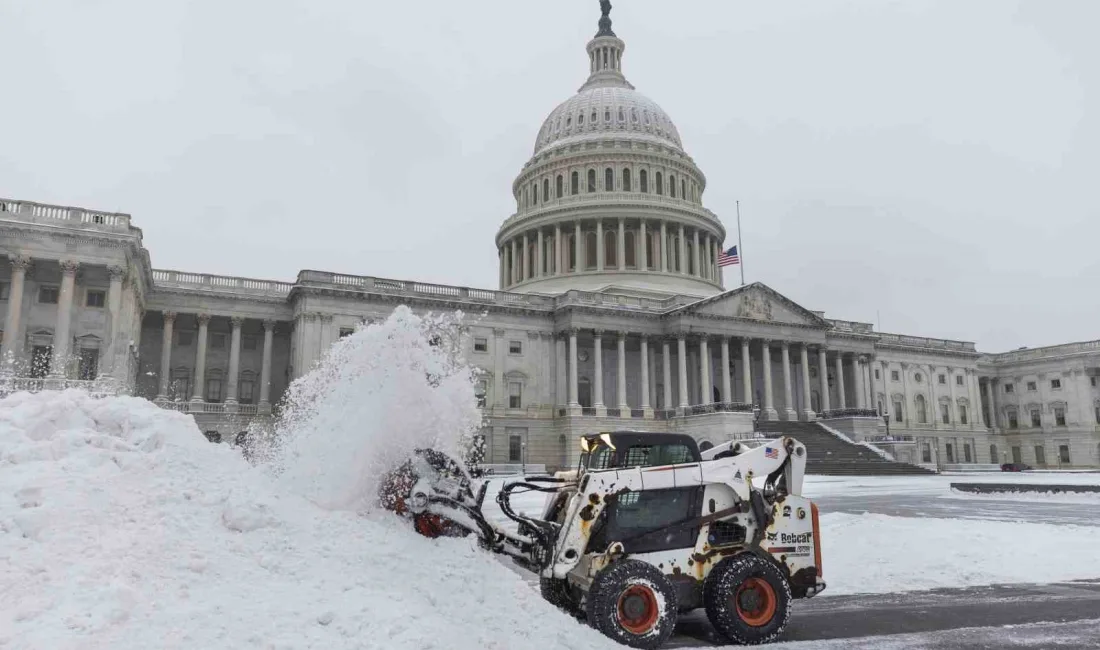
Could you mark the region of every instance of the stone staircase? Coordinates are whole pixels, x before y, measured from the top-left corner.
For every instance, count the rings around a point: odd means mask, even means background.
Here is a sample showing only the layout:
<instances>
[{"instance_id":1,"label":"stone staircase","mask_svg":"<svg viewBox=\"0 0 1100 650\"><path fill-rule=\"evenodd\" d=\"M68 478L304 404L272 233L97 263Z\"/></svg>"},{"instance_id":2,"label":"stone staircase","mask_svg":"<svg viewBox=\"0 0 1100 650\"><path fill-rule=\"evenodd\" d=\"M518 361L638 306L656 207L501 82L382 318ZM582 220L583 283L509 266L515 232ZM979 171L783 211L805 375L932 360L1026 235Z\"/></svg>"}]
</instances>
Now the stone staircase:
<instances>
[{"instance_id":1,"label":"stone staircase","mask_svg":"<svg viewBox=\"0 0 1100 650\"><path fill-rule=\"evenodd\" d=\"M842 440L815 422L778 421L757 423L756 430L768 434L774 433L791 436L806 446L808 453L807 474L824 475L933 475L934 471L907 463L888 460L866 447Z\"/></svg>"}]
</instances>

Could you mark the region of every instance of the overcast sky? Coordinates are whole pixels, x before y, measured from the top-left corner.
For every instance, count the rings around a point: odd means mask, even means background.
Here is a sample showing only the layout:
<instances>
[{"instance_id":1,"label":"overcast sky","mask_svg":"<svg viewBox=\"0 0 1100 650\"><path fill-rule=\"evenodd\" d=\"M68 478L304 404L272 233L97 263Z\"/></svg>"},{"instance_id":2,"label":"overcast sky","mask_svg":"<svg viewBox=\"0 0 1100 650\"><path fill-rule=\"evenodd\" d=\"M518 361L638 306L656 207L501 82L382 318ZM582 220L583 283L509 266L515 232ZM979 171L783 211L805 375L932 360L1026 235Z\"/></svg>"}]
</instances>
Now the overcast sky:
<instances>
[{"instance_id":1,"label":"overcast sky","mask_svg":"<svg viewBox=\"0 0 1100 650\"><path fill-rule=\"evenodd\" d=\"M494 288L498 277L494 234L514 209L510 184L530 155L537 130L548 112L575 92L587 75L585 44L597 31L597 0L277 0L0 0L0 196L131 213L157 268L290 280L303 268ZM634 86L666 108L709 183L703 202L725 222L728 246L737 243L735 201L741 201L746 281L760 281L828 317L873 322L884 331L976 341L983 352L1098 338L1100 294L1100 3L1095 0L798 1L694 0L614 0L614 31L627 42L623 69ZM727 287L738 286L739 271L726 269Z\"/></svg>"}]
</instances>

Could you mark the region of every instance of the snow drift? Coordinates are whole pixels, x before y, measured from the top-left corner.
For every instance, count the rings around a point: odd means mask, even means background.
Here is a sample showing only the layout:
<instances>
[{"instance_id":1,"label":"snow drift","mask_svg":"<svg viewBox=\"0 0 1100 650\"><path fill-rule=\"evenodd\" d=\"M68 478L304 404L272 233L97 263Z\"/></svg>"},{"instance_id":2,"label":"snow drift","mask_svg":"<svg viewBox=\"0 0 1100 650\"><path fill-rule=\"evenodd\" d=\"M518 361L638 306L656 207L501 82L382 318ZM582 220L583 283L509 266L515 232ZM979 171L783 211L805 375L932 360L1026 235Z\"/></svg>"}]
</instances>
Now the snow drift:
<instances>
[{"instance_id":1,"label":"snow drift","mask_svg":"<svg viewBox=\"0 0 1100 650\"><path fill-rule=\"evenodd\" d=\"M246 462L233 447L208 443L189 416L163 410L140 398L94 398L76 391L13 395L0 401L0 647L68 649L125 648L336 648L614 648L608 639L554 610L519 576L467 540L427 540L385 511L357 514L344 508L360 504L370 482L359 475L403 447L427 442L437 424L451 424L442 442L455 441L469 422L461 410L461 367L449 367L434 346L419 340L423 323L400 313L372 332L360 331L334 355L345 366L378 336L392 338L399 351L377 350L369 368L320 368L325 380L347 404L333 403L324 391L301 388L291 440L274 457L301 460L302 467L285 466L278 479ZM372 384L378 389L361 396L356 390ZM310 431L309 421L327 428Z\"/></svg>"}]
</instances>

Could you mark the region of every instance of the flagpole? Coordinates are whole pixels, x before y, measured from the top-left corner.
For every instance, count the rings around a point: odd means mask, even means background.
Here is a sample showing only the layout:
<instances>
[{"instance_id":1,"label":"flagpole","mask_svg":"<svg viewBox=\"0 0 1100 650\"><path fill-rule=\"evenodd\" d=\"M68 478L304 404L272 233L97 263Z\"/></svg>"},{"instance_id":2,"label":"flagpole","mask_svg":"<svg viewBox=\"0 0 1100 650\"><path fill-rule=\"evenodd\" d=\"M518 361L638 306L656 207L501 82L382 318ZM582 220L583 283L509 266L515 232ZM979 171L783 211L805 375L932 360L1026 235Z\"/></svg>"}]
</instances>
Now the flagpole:
<instances>
[{"instance_id":1,"label":"flagpole","mask_svg":"<svg viewBox=\"0 0 1100 650\"><path fill-rule=\"evenodd\" d=\"M741 223L739 205L739 199L736 203L737 213L738 241L738 255L739 257L741 277L741 284L743 287L745 283L744 276L744 253L741 238Z\"/></svg>"}]
</instances>

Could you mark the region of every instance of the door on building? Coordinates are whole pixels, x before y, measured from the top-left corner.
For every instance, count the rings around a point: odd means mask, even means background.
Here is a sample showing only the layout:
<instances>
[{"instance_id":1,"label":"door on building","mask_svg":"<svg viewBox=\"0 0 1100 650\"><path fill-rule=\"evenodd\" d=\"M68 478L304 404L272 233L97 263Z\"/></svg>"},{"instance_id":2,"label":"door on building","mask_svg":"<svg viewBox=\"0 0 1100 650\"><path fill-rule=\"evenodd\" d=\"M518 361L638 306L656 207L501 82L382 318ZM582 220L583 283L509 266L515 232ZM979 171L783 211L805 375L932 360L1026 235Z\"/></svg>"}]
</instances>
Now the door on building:
<instances>
[{"instance_id":1,"label":"door on building","mask_svg":"<svg viewBox=\"0 0 1100 650\"><path fill-rule=\"evenodd\" d=\"M1045 452L1045 448L1041 445L1035 445L1035 449L1036 463L1037 466L1046 466Z\"/></svg>"},{"instance_id":2,"label":"door on building","mask_svg":"<svg viewBox=\"0 0 1100 650\"><path fill-rule=\"evenodd\" d=\"M990 463L1000 464L999 456L998 451L996 444L991 444L989 448L990 452Z\"/></svg>"},{"instance_id":3,"label":"door on building","mask_svg":"<svg viewBox=\"0 0 1100 650\"><path fill-rule=\"evenodd\" d=\"M964 443L964 458L966 463L970 463L973 462L972 458L972 454L971 447L969 443Z\"/></svg>"},{"instance_id":4,"label":"door on building","mask_svg":"<svg viewBox=\"0 0 1100 650\"><path fill-rule=\"evenodd\" d=\"M955 463L954 451L954 447L952 443L946 443L946 452L947 462L951 464Z\"/></svg>"},{"instance_id":5,"label":"door on building","mask_svg":"<svg viewBox=\"0 0 1100 650\"><path fill-rule=\"evenodd\" d=\"M578 403L583 407L588 408L592 406L592 394L591 385L588 379L585 378L578 381Z\"/></svg>"},{"instance_id":6,"label":"door on building","mask_svg":"<svg viewBox=\"0 0 1100 650\"><path fill-rule=\"evenodd\" d=\"M1012 446L1012 456L1014 464L1022 464L1022 456L1021 447L1017 446Z\"/></svg>"},{"instance_id":7,"label":"door on building","mask_svg":"<svg viewBox=\"0 0 1100 650\"><path fill-rule=\"evenodd\" d=\"M43 346L39 345L33 347L32 353L30 375L33 378L44 378L49 374L52 354L52 346Z\"/></svg>"},{"instance_id":8,"label":"door on building","mask_svg":"<svg viewBox=\"0 0 1100 650\"><path fill-rule=\"evenodd\" d=\"M81 349L79 353L79 361L78 378L82 380L95 380L98 374L98 365L99 349Z\"/></svg>"}]
</instances>

